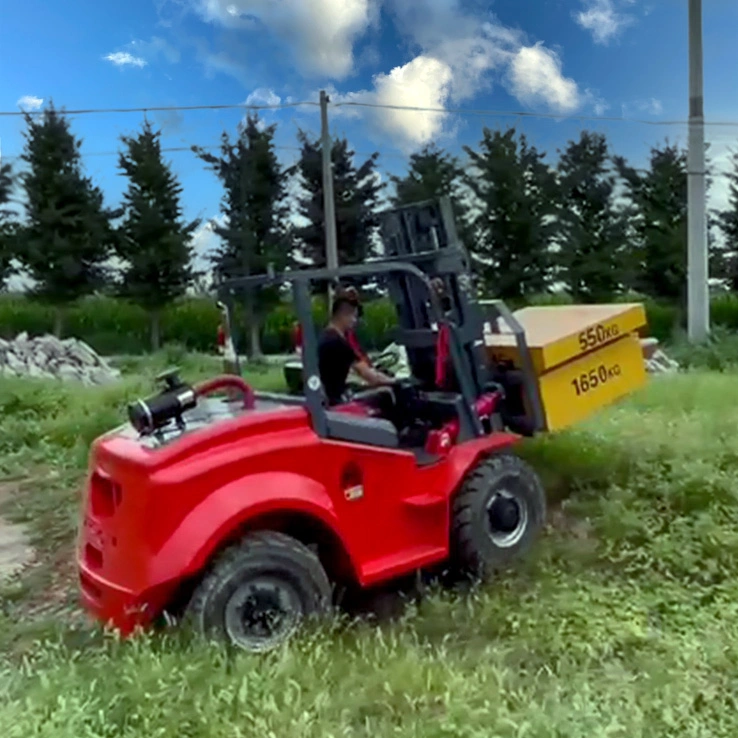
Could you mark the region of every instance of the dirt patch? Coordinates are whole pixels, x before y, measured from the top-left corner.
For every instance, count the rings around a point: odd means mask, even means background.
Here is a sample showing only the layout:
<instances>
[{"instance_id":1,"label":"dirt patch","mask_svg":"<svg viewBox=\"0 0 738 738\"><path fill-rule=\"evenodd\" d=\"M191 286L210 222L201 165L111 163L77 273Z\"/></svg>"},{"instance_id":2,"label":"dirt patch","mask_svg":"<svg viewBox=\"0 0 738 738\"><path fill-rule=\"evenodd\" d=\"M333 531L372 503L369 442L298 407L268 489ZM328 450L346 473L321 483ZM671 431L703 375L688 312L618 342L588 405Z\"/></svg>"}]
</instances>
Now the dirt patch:
<instances>
[{"instance_id":1,"label":"dirt patch","mask_svg":"<svg viewBox=\"0 0 738 738\"><path fill-rule=\"evenodd\" d=\"M73 546L65 546L52 555L39 558L24 571L22 584L26 594L18 603L18 607L23 613L24 617L33 620L48 618L60 618L67 624L84 621L84 617L78 601L77 574Z\"/></svg>"},{"instance_id":2,"label":"dirt patch","mask_svg":"<svg viewBox=\"0 0 738 738\"><path fill-rule=\"evenodd\" d=\"M591 540L594 536L593 526L589 520L576 517L570 513L565 508L565 503L554 508L550 511L549 518L549 526L554 530L576 540L583 541Z\"/></svg>"},{"instance_id":3,"label":"dirt patch","mask_svg":"<svg viewBox=\"0 0 738 738\"><path fill-rule=\"evenodd\" d=\"M33 562L35 553L29 542L29 539L24 527L10 522L0 515L0 583L7 581L18 574ZM18 490L17 483L0 483L0 512L3 507Z\"/></svg>"},{"instance_id":4,"label":"dirt patch","mask_svg":"<svg viewBox=\"0 0 738 738\"><path fill-rule=\"evenodd\" d=\"M14 523L2 516L3 509L19 502L28 492L27 486L34 480L45 479L40 473L22 479L0 482L0 587L2 591L0 597L5 612L26 623L52 618L70 624L81 618L81 613L77 600L76 574L73 543L67 540L56 544L56 536L49 536L50 545L33 548L26 526Z\"/></svg>"}]
</instances>

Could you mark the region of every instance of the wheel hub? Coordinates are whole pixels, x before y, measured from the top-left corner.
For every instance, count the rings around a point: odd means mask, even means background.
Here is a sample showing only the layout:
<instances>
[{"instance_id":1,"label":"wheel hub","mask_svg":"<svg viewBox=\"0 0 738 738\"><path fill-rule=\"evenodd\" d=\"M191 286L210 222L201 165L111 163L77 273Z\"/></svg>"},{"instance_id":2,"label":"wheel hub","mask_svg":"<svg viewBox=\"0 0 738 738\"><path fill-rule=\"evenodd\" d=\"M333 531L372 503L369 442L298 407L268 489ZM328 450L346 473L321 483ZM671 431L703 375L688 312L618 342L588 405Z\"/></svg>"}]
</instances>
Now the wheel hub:
<instances>
[{"instance_id":1,"label":"wheel hub","mask_svg":"<svg viewBox=\"0 0 738 738\"><path fill-rule=\"evenodd\" d=\"M498 497L493 500L488 512L491 527L495 530L505 533L510 533L516 529L520 522L521 515L519 506L515 500Z\"/></svg>"},{"instance_id":2,"label":"wheel hub","mask_svg":"<svg viewBox=\"0 0 738 738\"><path fill-rule=\"evenodd\" d=\"M486 508L488 533L494 545L500 548L507 548L517 545L524 535L528 525L528 508L523 500L506 491L503 490L494 494L489 501Z\"/></svg>"},{"instance_id":3,"label":"wheel hub","mask_svg":"<svg viewBox=\"0 0 738 738\"><path fill-rule=\"evenodd\" d=\"M259 577L246 582L234 592L227 604L225 612L225 628L229 638L234 644L251 651L259 651L266 650L289 637L296 627L301 613L301 606L298 594L287 582L269 577Z\"/></svg>"}]
</instances>

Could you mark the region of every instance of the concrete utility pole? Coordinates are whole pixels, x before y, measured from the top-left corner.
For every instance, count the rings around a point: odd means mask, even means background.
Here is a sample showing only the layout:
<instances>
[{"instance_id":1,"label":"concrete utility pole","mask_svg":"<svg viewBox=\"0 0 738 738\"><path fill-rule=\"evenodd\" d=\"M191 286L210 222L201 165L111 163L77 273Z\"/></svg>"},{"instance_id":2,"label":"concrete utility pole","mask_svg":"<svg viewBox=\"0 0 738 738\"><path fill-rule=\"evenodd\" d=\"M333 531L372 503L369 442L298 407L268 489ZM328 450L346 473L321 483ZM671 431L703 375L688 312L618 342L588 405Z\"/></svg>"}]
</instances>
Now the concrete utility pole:
<instances>
[{"instance_id":1,"label":"concrete utility pole","mask_svg":"<svg viewBox=\"0 0 738 738\"><path fill-rule=\"evenodd\" d=\"M328 120L328 109L329 97L325 91L320 91L322 164L325 230L326 248L326 264L329 269L338 268L337 238L334 191L333 187L332 144Z\"/></svg>"},{"instance_id":2,"label":"concrete utility pole","mask_svg":"<svg viewBox=\"0 0 738 738\"><path fill-rule=\"evenodd\" d=\"M706 208L706 174L704 126L702 19L702 0L689 0L689 128L688 151L688 334L691 341L699 342L707 338L710 330L709 279Z\"/></svg>"}]
</instances>

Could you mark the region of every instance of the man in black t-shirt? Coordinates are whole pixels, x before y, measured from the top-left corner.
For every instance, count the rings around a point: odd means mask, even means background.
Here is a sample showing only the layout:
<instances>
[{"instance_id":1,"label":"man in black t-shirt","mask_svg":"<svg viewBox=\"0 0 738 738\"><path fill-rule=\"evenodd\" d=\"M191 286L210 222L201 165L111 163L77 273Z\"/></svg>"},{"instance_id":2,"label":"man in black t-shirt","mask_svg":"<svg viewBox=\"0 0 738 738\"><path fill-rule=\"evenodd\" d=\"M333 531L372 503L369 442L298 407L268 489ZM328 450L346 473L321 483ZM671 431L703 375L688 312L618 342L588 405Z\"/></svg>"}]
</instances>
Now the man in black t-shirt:
<instances>
[{"instance_id":1,"label":"man in black t-shirt","mask_svg":"<svg viewBox=\"0 0 738 738\"><path fill-rule=\"evenodd\" d=\"M329 404L334 405L344 402L349 372L353 369L370 387L387 386L393 384L394 379L372 368L364 358L357 355L347 338L347 334L354 329L358 316L358 308L354 300L344 297L339 297L333 302L331 320L320 336L318 344L318 353L319 373Z\"/></svg>"}]
</instances>

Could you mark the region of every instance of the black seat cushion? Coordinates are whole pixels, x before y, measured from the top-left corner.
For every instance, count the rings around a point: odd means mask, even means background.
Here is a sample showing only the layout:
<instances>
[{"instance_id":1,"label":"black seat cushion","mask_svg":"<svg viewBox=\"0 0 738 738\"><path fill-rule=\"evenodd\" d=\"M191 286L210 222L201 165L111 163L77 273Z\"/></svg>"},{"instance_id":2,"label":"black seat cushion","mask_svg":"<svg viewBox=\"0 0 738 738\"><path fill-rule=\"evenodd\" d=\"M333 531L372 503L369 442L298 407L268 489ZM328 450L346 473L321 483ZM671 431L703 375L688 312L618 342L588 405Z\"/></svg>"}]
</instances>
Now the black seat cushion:
<instances>
[{"instance_id":1,"label":"black seat cushion","mask_svg":"<svg viewBox=\"0 0 738 738\"><path fill-rule=\"evenodd\" d=\"M337 440L388 448L399 448L398 432L392 422L379 418L367 417L332 411L327 411L326 415L328 427L328 437Z\"/></svg>"}]
</instances>

